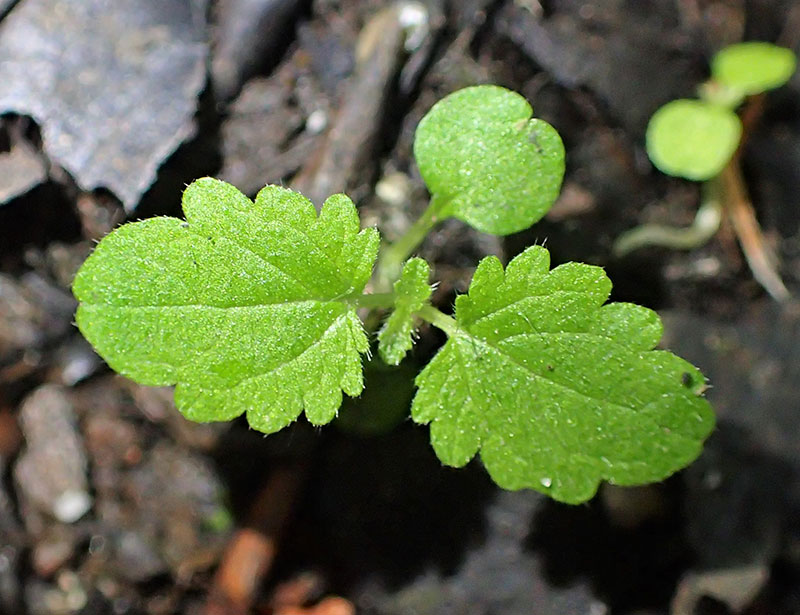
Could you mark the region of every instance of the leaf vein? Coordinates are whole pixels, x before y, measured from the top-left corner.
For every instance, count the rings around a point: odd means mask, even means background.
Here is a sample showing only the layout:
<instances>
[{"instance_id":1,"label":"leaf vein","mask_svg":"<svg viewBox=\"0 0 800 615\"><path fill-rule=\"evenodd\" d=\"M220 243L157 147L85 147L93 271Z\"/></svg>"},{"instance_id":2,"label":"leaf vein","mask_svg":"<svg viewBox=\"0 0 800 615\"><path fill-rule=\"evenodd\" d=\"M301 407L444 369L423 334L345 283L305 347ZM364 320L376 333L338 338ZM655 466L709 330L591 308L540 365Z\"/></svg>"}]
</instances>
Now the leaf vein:
<instances>
[{"instance_id":1,"label":"leaf vein","mask_svg":"<svg viewBox=\"0 0 800 615\"><path fill-rule=\"evenodd\" d=\"M589 291L569 290L563 289L557 289L552 291L528 294L509 303L505 304L482 315L469 323L469 326L473 326L488 318L501 313L508 309L513 307L523 302L528 299L532 299L546 297L550 297L556 295L582 295L591 296L593 293Z\"/></svg>"}]
</instances>

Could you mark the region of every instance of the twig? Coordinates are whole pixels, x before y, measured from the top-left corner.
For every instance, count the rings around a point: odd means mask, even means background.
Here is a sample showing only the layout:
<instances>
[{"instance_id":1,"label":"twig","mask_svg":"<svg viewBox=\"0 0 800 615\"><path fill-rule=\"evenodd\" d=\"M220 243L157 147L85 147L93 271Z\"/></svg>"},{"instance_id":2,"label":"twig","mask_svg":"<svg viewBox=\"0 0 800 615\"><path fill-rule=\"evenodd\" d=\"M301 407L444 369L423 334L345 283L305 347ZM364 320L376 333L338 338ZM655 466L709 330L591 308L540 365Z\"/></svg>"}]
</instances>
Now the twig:
<instances>
[{"instance_id":1,"label":"twig","mask_svg":"<svg viewBox=\"0 0 800 615\"><path fill-rule=\"evenodd\" d=\"M423 4L409 1L400 2L382 10L372 17L361 32L357 45L357 63L354 76L348 84L343 103L321 149L292 181L292 188L306 195L319 208L324 199L336 192L345 192L370 161L375 140L382 123L392 84L399 72L409 41L415 42L413 34L425 26L409 22L409 12L417 11L420 21L428 18Z\"/></svg>"}]
</instances>

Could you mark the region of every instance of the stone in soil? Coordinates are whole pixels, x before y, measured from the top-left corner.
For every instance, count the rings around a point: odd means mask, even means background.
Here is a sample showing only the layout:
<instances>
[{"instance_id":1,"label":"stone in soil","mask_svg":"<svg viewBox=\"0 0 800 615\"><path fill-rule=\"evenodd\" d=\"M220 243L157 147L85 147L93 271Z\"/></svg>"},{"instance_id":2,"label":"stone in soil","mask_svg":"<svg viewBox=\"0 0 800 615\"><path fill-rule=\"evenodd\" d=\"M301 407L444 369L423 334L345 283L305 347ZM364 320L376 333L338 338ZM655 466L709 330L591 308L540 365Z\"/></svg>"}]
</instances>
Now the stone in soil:
<instances>
[{"instance_id":1,"label":"stone in soil","mask_svg":"<svg viewBox=\"0 0 800 615\"><path fill-rule=\"evenodd\" d=\"M82 517L92 506L92 499L88 491L86 455L81 437L78 431L74 409L64 389L54 385L44 385L33 392L25 399L19 412L20 424L27 446L14 467L14 476L18 492L24 509L47 514L64 523L73 523ZM35 523L33 517L26 516L26 522Z\"/></svg>"},{"instance_id":2,"label":"stone in soil","mask_svg":"<svg viewBox=\"0 0 800 615\"><path fill-rule=\"evenodd\" d=\"M66 169L82 189L109 188L129 212L156 178L158 167L195 129L193 121L198 96L206 81L207 34L206 27L207 0L168 0L154 3L125 0L110 3L103 0L27 0L18 4L0 24L0 111L31 115L41 126L44 151L52 161Z\"/></svg>"}]
</instances>

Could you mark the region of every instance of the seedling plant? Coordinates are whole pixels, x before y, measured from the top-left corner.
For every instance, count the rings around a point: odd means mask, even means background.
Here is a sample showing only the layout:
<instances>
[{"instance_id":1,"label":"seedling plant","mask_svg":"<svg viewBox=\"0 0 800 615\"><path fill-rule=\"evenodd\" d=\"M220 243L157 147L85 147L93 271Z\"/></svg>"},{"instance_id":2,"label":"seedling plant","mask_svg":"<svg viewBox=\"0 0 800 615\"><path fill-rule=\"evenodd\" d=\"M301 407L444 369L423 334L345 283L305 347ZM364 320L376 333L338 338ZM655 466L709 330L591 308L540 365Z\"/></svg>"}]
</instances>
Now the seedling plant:
<instances>
[{"instance_id":1,"label":"seedling plant","mask_svg":"<svg viewBox=\"0 0 800 615\"><path fill-rule=\"evenodd\" d=\"M644 225L624 234L615 242L614 250L619 257L645 246L658 245L678 249L692 249L704 244L716 233L726 211L741 244L745 256L756 279L774 298L785 301L790 295L774 268L774 262L765 243L747 194L738 160L743 138L743 124L735 110L748 100L753 105L759 105L762 94L785 84L795 72L796 58L792 51L764 42L747 42L723 48L712 58L710 79L699 87L699 99L680 99L672 101L658 109L649 122L646 135L646 146L649 157L657 168L668 175L702 182L702 202L694 222L690 227L682 229L658 225Z\"/></svg>"},{"instance_id":2,"label":"seedling plant","mask_svg":"<svg viewBox=\"0 0 800 615\"><path fill-rule=\"evenodd\" d=\"M228 183L206 177L191 184L183 194L184 219L158 217L123 225L103 239L81 268L74 282L78 327L113 369L145 385L175 385L175 403L193 421L227 421L245 413L252 428L271 434L294 422L302 412L314 426L334 420L344 395L358 396L363 389L362 357L370 351L370 339L358 313L379 311L387 315L377 337L378 354L388 364L397 365L412 347L418 325L425 322L445 332L447 342L417 376L411 418L430 427L430 442L443 464L461 467L478 454L495 483L506 489L532 488L569 504L591 499L601 481L630 486L661 480L694 460L713 426L713 413L703 395L705 379L695 367L665 350L654 350L663 332L655 312L629 303L607 303L612 284L600 267L571 262L551 269L548 250L531 246L505 265L492 255L479 262L466 295L457 296L452 315L431 305L430 265L412 255L427 233L442 220L455 217L483 232L505 235L526 229L545 214L558 195L564 171L564 148L556 129L533 115L525 98L497 86L477 86L455 92L435 105L418 125L413 154L432 197L426 211L400 240L382 247L377 229L361 227L355 204L344 194L330 196L318 212L304 196L280 186L266 186L252 201Z\"/></svg>"}]
</instances>

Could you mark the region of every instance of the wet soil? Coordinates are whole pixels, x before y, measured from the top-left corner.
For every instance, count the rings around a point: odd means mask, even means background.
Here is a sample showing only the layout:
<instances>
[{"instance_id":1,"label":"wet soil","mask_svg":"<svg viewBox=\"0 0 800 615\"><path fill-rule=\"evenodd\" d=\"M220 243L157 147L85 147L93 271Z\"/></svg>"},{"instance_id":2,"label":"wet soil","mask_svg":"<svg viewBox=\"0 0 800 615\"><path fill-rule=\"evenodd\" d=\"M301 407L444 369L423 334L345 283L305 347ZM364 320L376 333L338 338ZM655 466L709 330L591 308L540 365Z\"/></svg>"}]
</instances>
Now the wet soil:
<instances>
[{"instance_id":1,"label":"wet soil","mask_svg":"<svg viewBox=\"0 0 800 615\"><path fill-rule=\"evenodd\" d=\"M792 0L427 0L419 6L428 28L410 49L396 20L374 18L391 5L377 0L218 0L212 3L171 0L145 10L138 3L97 3L96 45L69 46L81 23L51 16L75 10L75 1L59 0L51 14L37 0L0 3L0 61L28 59L31 72L42 65L42 40L66 46L45 58L66 73L88 62L115 88L90 84L73 99L55 85L47 97L24 87L0 89L0 446L0 614L78 613L473 614L690 614L797 615L800 611L800 312L796 300L778 305L753 279L730 228L724 226L707 245L683 253L655 247L615 259L610 246L622 232L644 222L691 224L699 200L698 186L657 173L644 154L644 130L651 112L672 98L692 95L715 49L739 40L775 40L800 52L800 13ZM440 466L429 446L427 430L404 419L414 375L444 340L425 328L406 369L388 380L379 368L367 373L379 395L366 396L334 426L319 431L302 421L269 438L248 429L246 423L200 425L187 422L175 410L170 389L143 387L112 374L75 330L71 279L96 240L127 219L179 214L181 188L203 174L224 178L252 195L267 182L299 187L309 194L345 191L355 199L364 222L395 238L423 210L427 196L411 155L414 127L434 102L457 87L494 82L521 92L565 140L568 168L561 197L547 217L527 231L502 239L482 235L453 220L441 226L420 248L440 282L434 300L445 308L466 288L479 258L494 253L507 260L531 244L546 244L555 263L577 260L603 266L614 283L613 300L637 302L660 312L665 324L664 346L698 365L708 378L718 426L697 463L661 484L625 490L605 486L589 504L571 508L530 492L501 492L476 460L460 471ZM769 95L741 158L755 210L791 294L800 296L800 75ZM134 35L159 22L172 33L175 62L159 67L159 81L147 78L160 39L134 38L121 48L104 39L122 36L111 24L122 14ZM390 397L397 427L353 428L353 418L383 407ZM36 32L60 31L57 38L29 36L30 49L8 48L10 22ZM54 129L78 140L106 139L102 150L49 147ZM171 107L147 88L164 88L165 79L180 104ZM106 124L91 114L107 109L126 112ZM152 117L152 126L134 111L141 105ZM108 42L112 56L91 56Z\"/></svg>"}]
</instances>

